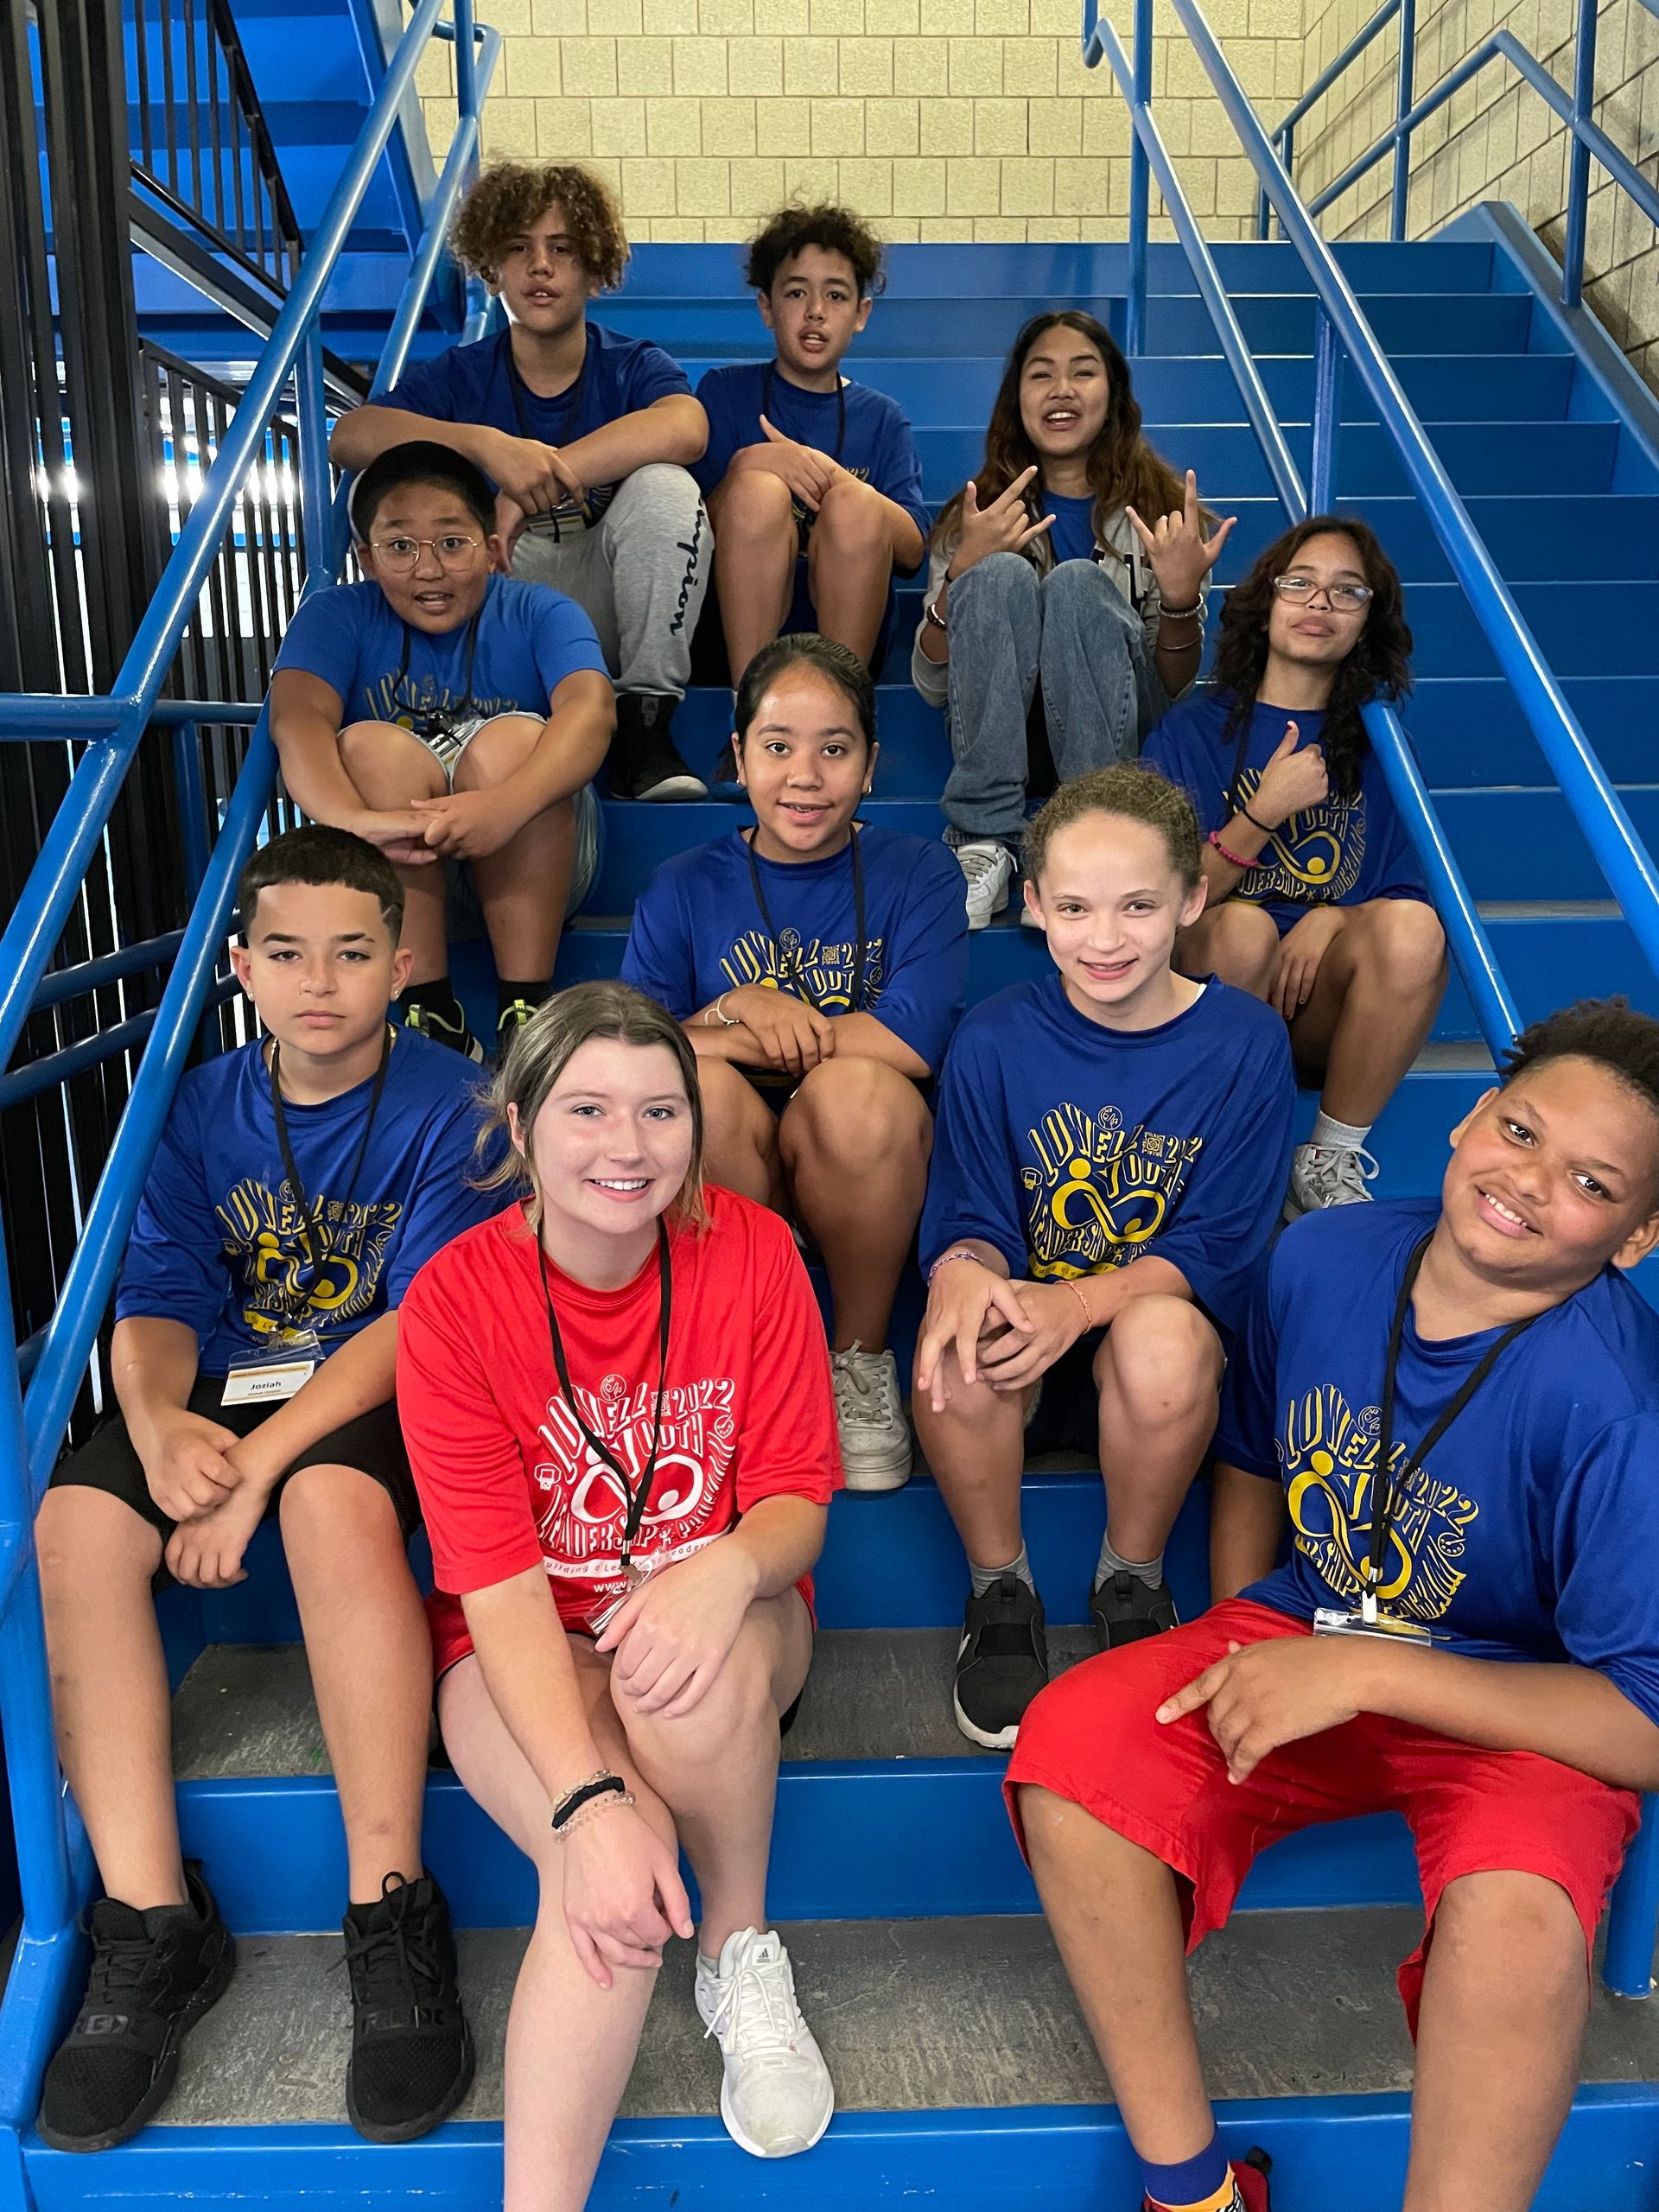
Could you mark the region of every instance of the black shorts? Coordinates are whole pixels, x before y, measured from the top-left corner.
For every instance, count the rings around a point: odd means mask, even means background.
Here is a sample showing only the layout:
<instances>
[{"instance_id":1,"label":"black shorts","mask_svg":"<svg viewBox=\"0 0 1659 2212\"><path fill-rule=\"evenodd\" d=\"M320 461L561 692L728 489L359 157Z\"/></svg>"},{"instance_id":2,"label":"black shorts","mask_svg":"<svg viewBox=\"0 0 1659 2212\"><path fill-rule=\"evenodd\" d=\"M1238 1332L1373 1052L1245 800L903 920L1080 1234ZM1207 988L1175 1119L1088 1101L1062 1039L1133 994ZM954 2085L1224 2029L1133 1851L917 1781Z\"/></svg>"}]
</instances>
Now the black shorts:
<instances>
[{"instance_id":1,"label":"black shorts","mask_svg":"<svg viewBox=\"0 0 1659 2212\"><path fill-rule=\"evenodd\" d=\"M1103 1328L1087 1331L1040 1378L1038 1399L1027 1423L1025 1442L1027 1456L1061 1452L1080 1452L1094 1462L1098 1453L1098 1388L1092 1374L1092 1363L1106 1332Z\"/></svg>"},{"instance_id":2,"label":"black shorts","mask_svg":"<svg viewBox=\"0 0 1659 2212\"><path fill-rule=\"evenodd\" d=\"M294 1473L314 1465L342 1465L359 1470L382 1485L393 1503L405 1541L421 1523L421 1513L394 1401L346 1422L301 1452L273 1488L266 1506L266 1518L276 1510L283 1487ZM157 1531L165 1546L176 1524L156 1504L124 1420L118 1415L103 1424L80 1449L60 1463L50 1478L49 1488L79 1486L99 1491L122 1500ZM201 1376L191 1390L188 1408L242 1437L251 1433L276 1408L268 1404L222 1405L224 1378ZM156 1577L159 1588L170 1580L163 1567Z\"/></svg>"}]
</instances>

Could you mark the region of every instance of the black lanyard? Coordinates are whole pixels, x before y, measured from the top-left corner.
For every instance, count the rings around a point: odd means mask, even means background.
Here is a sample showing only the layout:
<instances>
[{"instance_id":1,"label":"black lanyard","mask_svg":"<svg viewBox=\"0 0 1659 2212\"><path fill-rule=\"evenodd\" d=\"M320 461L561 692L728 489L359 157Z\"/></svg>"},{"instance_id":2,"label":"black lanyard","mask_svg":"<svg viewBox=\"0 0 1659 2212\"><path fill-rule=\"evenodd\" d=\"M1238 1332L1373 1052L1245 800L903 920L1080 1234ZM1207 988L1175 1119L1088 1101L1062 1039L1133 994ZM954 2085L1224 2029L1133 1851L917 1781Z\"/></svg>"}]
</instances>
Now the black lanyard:
<instances>
[{"instance_id":1,"label":"black lanyard","mask_svg":"<svg viewBox=\"0 0 1659 2212\"><path fill-rule=\"evenodd\" d=\"M546 1304L553 1359L563 1398L588 1448L612 1471L620 1484L627 1505L620 1557L624 1573L629 1571L632 1548L652 1490L661 1444L672 1302L672 1277L668 1233L659 1218L658 1228L659 1296L659 1372L649 1455L636 1489L631 1489L627 1474L610 1446L590 1428L580 1408L572 1385L548 1276L546 1255L537 1241L538 1262Z\"/></svg>"},{"instance_id":2,"label":"black lanyard","mask_svg":"<svg viewBox=\"0 0 1659 2212\"><path fill-rule=\"evenodd\" d=\"M410 625L402 623L403 640L400 660L391 697L391 706L430 723L441 715L449 725L467 719L475 712L473 683L478 632L490 588L486 582L486 594L469 622L467 637L463 697L458 706L418 706L404 694L408 683L411 642Z\"/></svg>"},{"instance_id":3,"label":"black lanyard","mask_svg":"<svg viewBox=\"0 0 1659 2212\"><path fill-rule=\"evenodd\" d=\"M269 1068L271 1108L286 1179L302 1218L305 1264L295 1273L295 1286L304 1294L298 1307L293 1310L296 1322L309 1307L318 1274L334 1248L324 1231L321 1212L322 1193L320 1186L318 1215L312 1215L289 1138L279 1081L280 1045L273 1039ZM341 1205L342 1226L347 1223L352 1198L366 1156L385 1083L394 1033L388 1022L362 1135Z\"/></svg>"},{"instance_id":4,"label":"black lanyard","mask_svg":"<svg viewBox=\"0 0 1659 2212\"><path fill-rule=\"evenodd\" d=\"M530 425L524 404L525 386L512 350L510 330L501 335L508 385L519 435L528 440L539 435ZM564 411L560 434L561 442L564 441L580 404L592 341L590 334L585 341L583 359L575 379L565 392L542 402L549 406L563 403ZM540 401L542 395L531 395Z\"/></svg>"},{"instance_id":5,"label":"black lanyard","mask_svg":"<svg viewBox=\"0 0 1659 2212\"><path fill-rule=\"evenodd\" d=\"M836 394L837 402L837 433L832 459L839 464L845 441L847 423L846 385L837 372ZM773 415L772 404L775 384L775 363L767 363L764 372L760 413L779 428ZM805 387L791 387L804 391Z\"/></svg>"},{"instance_id":6,"label":"black lanyard","mask_svg":"<svg viewBox=\"0 0 1659 2212\"><path fill-rule=\"evenodd\" d=\"M750 873L754 898L772 948L779 986L796 985L816 1011L823 1009L806 985L798 938L794 964L791 969L770 913L750 834L740 833ZM861 1012L868 956L864 878L859 836L855 824L849 831L856 941L855 959L849 1012Z\"/></svg>"},{"instance_id":7,"label":"black lanyard","mask_svg":"<svg viewBox=\"0 0 1659 2212\"><path fill-rule=\"evenodd\" d=\"M1509 1327L1488 1350L1416 1446L1409 1448L1397 1479L1391 1471L1396 1374L1413 1290L1433 1231L1421 1238L1408 1259L1396 1303L1389 1338L1373 1480L1372 1525L1364 1577L1366 1592L1374 1598L1382 1580L1397 1500L1421 1471L1423 1463L1486 1381L1502 1354L1541 1317L1531 1315Z\"/></svg>"}]
</instances>

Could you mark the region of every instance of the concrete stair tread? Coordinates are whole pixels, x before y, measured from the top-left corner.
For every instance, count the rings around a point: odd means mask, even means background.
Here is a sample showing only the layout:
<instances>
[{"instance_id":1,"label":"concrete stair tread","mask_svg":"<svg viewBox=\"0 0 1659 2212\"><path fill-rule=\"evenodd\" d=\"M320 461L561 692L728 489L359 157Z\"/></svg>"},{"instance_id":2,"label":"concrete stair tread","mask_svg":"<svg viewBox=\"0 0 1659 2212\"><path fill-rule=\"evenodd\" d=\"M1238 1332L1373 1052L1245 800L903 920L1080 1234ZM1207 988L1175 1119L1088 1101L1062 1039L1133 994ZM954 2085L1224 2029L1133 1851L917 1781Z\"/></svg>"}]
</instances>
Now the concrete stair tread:
<instances>
[{"instance_id":1,"label":"concrete stair tread","mask_svg":"<svg viewBox=\"0 0 1659 2212\"><path fill-rule=\"evenodd\" d=\"M1104 2081L1045 1923L1034 1916L785 1925L803 2010L823 2050L842 2113L1104 2103ZM1421 1916L1410 1908L1246 1914L1202 1948L1190 1971L1208 2082L1218 2098L1377 2093L1409 2088L1412 2053L1394 1988L1395 1968L1417 1942ZM166 2110L168 2127L342 2124L350 2018L336 1934L241 1938L232 1988L186 2043L178 2087ZM712 2114L717 2110L720 2065L693 2009L691 1944L672 1944L621 2109L624 2116ZM479 2049L478 2077L457 2119L499 2122L505 2015L528 1931L509 1929L461 1932L461 1985ZM1659 2018L1650 2008L1620 2004L1598 1987L1582 2069L1586 2082L1632 2082L1659 2075Z\"/></svg>"},{"instance_id":2,"label":"concrete stair tread","mask_svg":"<svg viewBox=\"0 0 1659 2212\"><path fill-rule=\"evenodd\" d=\"M791 1763L993 1757L966 1740L955 1726L950 1702L950 1670L959 1636L957 1629L943 1628L820 1630L812 1671L783 1756ZM192 1667L174 1699L175 1770L181 1781L326 1775L328 1764L302 1644L211 1644ZM1051 1669L1057 1673L1094 1653L1093 1633L1085 1626L1054 1624L1050 1630Z\"/></svg>"}]
</instances>

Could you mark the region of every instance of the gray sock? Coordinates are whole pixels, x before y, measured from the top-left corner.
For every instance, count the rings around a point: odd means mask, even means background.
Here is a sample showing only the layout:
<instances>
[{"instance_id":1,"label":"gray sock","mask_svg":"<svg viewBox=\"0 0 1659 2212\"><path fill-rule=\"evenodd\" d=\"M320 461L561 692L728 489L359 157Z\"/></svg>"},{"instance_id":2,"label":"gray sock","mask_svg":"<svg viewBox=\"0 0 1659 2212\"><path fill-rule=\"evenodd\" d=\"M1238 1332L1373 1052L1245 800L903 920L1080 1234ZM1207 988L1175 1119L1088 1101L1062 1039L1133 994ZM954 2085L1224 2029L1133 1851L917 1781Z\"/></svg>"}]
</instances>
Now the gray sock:
<instances>
[{"instance_id":1,"label":"gray sock","mask_svg":"<svg viewBox=\"0 0 1659 2212\"><path fill-rule=\"evenodd\" d=\"M1096 1589L1111 1574L1125 1573L1139 1580L1150 1588L1155 1589L1163 1580L1164 1555L1162 1552L1153 1560L1142 1562L1132 1561L1122 1557L1114 1550L1108 1537L1103 1537L1095 1580Z\"/></svg>"},{"instance_id":2,"label":"gray sock","mask_svg":"<svg viewBox=\"0 0 1659 2212\"><path fill-rule=\"evenodd\" d=\"M1026 1546L1022 1543L1017 1558L1002 1567L983 1567L969 1562L972 1592L975 1597L982 1596L994 1587L1002 1575L1012 1573L1034 1592L1035 1586Z\"/></svg>"}]
</instances>

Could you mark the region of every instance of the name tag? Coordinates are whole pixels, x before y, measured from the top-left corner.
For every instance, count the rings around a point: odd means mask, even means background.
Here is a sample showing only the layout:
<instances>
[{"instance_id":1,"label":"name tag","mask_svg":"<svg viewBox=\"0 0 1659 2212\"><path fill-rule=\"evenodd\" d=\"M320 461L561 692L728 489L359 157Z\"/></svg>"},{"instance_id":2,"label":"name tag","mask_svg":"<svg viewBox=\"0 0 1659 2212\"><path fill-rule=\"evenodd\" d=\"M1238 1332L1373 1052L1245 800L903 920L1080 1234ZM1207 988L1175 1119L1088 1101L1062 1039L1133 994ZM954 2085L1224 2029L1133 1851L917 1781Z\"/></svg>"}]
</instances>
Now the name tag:
<instances>
[{"instance_id":1,"label":"name tag","mask_svg":"<svg viewBox=\"0 0 1659 2212\"><path fill-rule=\"evenodd\" d=\"M221 1402L226 1407L251 1403L283 1402L293 1396L315 1371L318 1362L307 1357L234 1369L226 1376Z\"/></svg>"},{"instance_id":2,"label":"name tag","mask_svg":"<svg viewBox=\"0 0 1659 2212\"><path fill-rule=\"evenodd\" d=\"M1342 1611L1335 1608L1319 1608L1313 1618L1314 1635L1354 1635L1420 1648L1431 1648L1435 1638L1426 1626L1380 1613L1374 1620L1366 1620L1362 1613Z\"/></svg>"}]
</instances>

